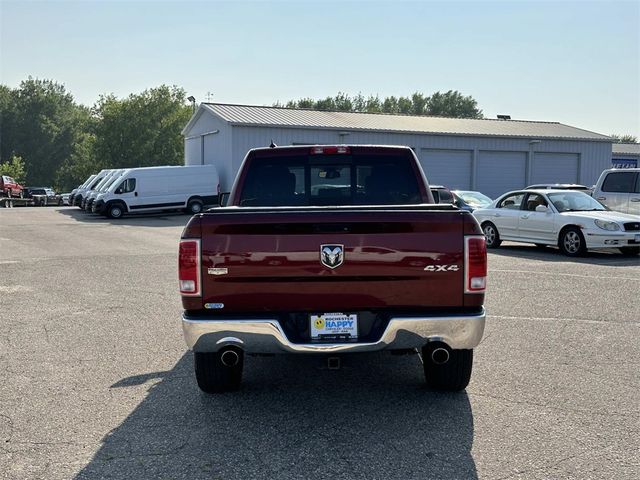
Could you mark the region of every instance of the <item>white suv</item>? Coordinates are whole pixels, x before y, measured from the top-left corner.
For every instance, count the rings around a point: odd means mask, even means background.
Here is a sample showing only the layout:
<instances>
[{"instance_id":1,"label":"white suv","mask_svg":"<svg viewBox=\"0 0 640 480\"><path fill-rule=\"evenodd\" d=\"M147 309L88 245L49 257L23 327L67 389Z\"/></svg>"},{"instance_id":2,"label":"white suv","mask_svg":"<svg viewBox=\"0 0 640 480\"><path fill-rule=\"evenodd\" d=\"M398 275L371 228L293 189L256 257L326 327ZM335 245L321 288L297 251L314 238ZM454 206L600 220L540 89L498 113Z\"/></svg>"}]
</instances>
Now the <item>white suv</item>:
<instances>
[{"instance_id":1,"label":"white suv","mask_svg":"<svg viewBox=\"0 0 640 480\"><path fill-rule=\"evenodd\" d=\"M624 169L608 169L602 172L594 188L592 196L601 203L605 205L612 210L631 214L640 215L640 168L626 168Z\"/></svg>"}]
</instances>

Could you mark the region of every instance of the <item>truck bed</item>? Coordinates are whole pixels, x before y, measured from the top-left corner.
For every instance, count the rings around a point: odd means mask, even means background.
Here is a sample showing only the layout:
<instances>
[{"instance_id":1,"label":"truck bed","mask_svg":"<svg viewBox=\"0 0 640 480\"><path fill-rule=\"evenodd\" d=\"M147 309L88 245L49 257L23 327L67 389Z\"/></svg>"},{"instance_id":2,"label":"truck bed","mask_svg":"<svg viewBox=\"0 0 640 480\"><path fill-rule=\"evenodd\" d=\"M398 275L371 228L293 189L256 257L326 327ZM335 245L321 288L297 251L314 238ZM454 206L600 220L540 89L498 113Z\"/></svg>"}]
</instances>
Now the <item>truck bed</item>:
<instances>
[{"instance_id":1,"label":"truck bed","mask_svg":"<svg viewBox=\"0 0 640 480\"><path fill-rule=\"evenodd\" d=\"M461 306L478 307L477 295L464 295L464 234L480 234L469 214L447 205L418 205L413 206L244 208L230 207L213 209L194 219L188 228L201 240L202 299L184 298L186 310L205 310L209 313L234 314L297 312L363 311L372 312L389 310L424 313L444 309L461 310ZM343 263L335 268L329 268L321 263L321 246L343 246Z\"/></svg>"}]
</instances>

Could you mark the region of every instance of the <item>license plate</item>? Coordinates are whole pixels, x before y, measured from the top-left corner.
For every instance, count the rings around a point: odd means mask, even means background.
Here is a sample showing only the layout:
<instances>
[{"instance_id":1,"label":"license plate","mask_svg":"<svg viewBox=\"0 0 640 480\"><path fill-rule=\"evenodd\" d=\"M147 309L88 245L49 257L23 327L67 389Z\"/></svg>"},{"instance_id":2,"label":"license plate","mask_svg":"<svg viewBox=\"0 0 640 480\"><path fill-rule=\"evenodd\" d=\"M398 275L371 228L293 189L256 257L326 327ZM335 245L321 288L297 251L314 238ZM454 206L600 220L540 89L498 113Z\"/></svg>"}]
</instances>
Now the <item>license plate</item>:
<instances>
[{"instance_id":1,"label":"license plate","mask_svg":"<svg viewBox=\"0 0 640 480\"><path fill-rule=\"evenodd\" d=\"M323 313L325 314L313 315L310 316L311 336L312 340L320 341L325 340L350 340L357 339L358 330L357 323L357 314L329 313Z\"/></svg>"}]
</instances>

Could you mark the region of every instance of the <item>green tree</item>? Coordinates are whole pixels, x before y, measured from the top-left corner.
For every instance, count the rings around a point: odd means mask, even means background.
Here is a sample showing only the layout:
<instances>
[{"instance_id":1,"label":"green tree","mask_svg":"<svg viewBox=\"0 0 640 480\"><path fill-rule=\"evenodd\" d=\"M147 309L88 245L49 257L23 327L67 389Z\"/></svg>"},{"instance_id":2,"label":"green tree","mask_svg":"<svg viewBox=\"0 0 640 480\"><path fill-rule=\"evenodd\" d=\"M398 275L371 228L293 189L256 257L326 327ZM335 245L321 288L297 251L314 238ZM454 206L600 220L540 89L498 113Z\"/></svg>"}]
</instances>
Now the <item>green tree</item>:
<instances>
[{"instance_id":1,"label":"green tree","mask_svg":"<svg viewBox=\"0 0 640 480\"><path fill-rule=\"evenodd\" d=\"M463 96L460 92L450 90L444 93L440 92L436 92L427 99L425 109L425 114L430 115L444 116L460 118L483 118L482 110L478 109L477 105L477 101L470 96Z\"/></svg>"},{"instance_id":2,"label":"green tree","mask_svg":"<svg viewBox=\"0 0 640 480\"><path fill-rule=\"evenodd\" d=\"M6 100L2 100L3 108L3 125L2 152L3 158L15 154L21 156L24 160L27 172L26 181L29 184L51 185L58 169L71 154L77 137L80 132L80 118L88 112L75 103L71 94L67 92L64 86L51 80L39 80L30 77L21 83L18 89L10 92L11 98L7 107L7 117L4 113ZM6 97L5 89L0 96Z\"/></svg>"},{"instance_id":3,"label":"green tree","mask_svg":"<svg viewBox=\"0 0 640 480\"><path fill-rule=\"evenodd\" d=\"M89 143L93 143L93 152L96 164L102 165L106 168L120 168L162 165L178 165L183 163L184 149L181 131L191 116L191 108L187 105L185 91L175 86L162 86L150 89L138 94L132 94L125 99L119 99L112 95L101 96L93 110L96 118L95 139L84 139ZM86 158L81 150L77 153L81 158Z\"/></svg>"},{"instance_id":4,"label":"green tree","mask_svg":"<svg viewBox=\"0 0 640 480\"><path fill-rule=\"evenodd\" d=\"M14 155L9 161L0 164L0 175L6 175L11 177L17 182L21 184L25 182L25 167L24 162L22 158Z\"/></svg>"},{"instance_id":5,"label":"green tree","mask_svg":"<svg viewBox=\"0 0 640 480\"><path fill-rule=\"evenodd\" d=\"M478 109L476 100L469 96L464 96L460 92L451 90L445 93L437 92L430 96L426 96L419 92L415 92L409 97L400 97L390 96L381 100L378 95L366 97L359 93L353 98L346 93L340 92L334 97L329 97L319 100L314 100L310 98L303 98L299 100L291 100L286 103L287 108L309 108L319 110L402 114L417 115L431 115L448 116L462 118L483 118L482 110ZM282 106L277 103L273 106Z\"/></svg>"},{"instance_id":6,"label":"green tree","mask_svg":"<svg viewBox=\"0 0 640 480\"><path fill-rule=\"evenodd\" d=\"M628 134L623 135L615 134L611 134L610 137L614 139L614 143L638 143L638 138L635 136Z\"/></svg>"}]
</instances>

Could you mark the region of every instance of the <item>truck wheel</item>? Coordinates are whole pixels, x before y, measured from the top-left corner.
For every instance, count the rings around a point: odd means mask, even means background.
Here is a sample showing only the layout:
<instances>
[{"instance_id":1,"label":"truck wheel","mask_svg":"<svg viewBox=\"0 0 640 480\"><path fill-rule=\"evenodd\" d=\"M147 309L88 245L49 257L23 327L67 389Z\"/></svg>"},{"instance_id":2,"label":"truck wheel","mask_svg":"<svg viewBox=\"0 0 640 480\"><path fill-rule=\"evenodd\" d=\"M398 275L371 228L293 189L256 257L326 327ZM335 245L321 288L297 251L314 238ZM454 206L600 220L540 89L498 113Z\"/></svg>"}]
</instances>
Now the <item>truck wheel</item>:
<instances>
[{"instance_id":1,"label":"truck wheel","mask_svg":"<svg viewBox=\"0 0 640 480\"><path fill-rule=\"evenodd\" d=\"M577 257L584 256L587 252L585 240L583 235L579 228L575 227L568 227L560 233L558 242L560 250L566 255L570 257Z\"/></svg>"},{"instance_id":2,"label":"truck wheel","mask_svg":"<svg viewBox=\"0 0 640 480\"><path fill-rule=\"evenodd\" d=\"M443 344L430 344L422 348L422 359L427 387L438 390L457 391L465 389L469 383L472 371L473 355L473 349L461 349L457 350L445 349L448 353L448 360L443 362L445 355L438 350Z\"/></svg>"},{"instance_id":3,"label":"truck wheel","mask_svg":"<svg viewBox=\"0 0 640 480\"><path fill-rule=\"evenodd\" d=\"M204 393L220 393L238 390L240 388L243 366L243 352L233 349L229 349L219 352L194 352L194 362L196 379L199 387ZM227 365L223 361L223 355L227 354L233 351L237 356L237 363L231 365L232 362L226 361Z\"/></svg>"},{"instance_id":4,"label":"truck wheel","mask_svg":"<svg viewBox=\"0 0 640 480\"><path fill-rule=\"evenodd\" d=\"M203 205L202 201L193 199L195 200L189 200L187 207L187 213L194 215L199 213L202 211Z\"/></svg>"},{"instance_id":5,"label":"truck wheel","mask_svg":"<svg viewBox=\"0 0 640 480\"><path fill-rule=\"evenodd\" d=\"M501 241L498 230L494 224L490 222L485 222L482 227L486 240L486 244L487 248L497 248L501 245Z\"/></svg>"},{"instance_id":6,"label":"truck wheel","mask_svg":"<svg viewBox=\"0 0 640 480\"><path fill-rule=\"evenodd\" d=\"M632 246L630 247L622 247L619 249L622 254L626 256L635 256L640 255L640 247Z\"/></svg>"},{"instance_id":7,"label":"truck wheel","mask_svg":"<svg viewBox=\"0 0 640 480\"><path fill-rule=\"evenodd\" d=\"M124 212L122 206L119 204L111 204L107 209L107 215L108 217L113 219L117 219L121 218Z\"/></svg>"}]
</instances>

